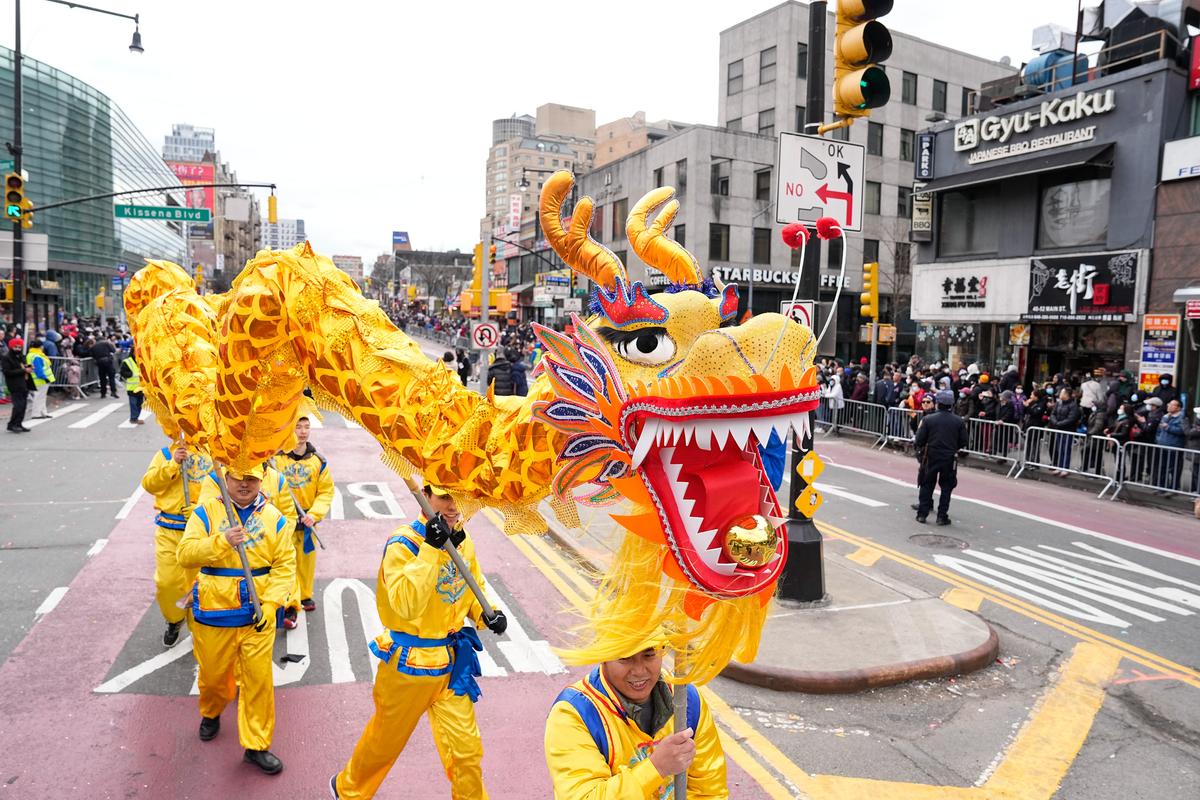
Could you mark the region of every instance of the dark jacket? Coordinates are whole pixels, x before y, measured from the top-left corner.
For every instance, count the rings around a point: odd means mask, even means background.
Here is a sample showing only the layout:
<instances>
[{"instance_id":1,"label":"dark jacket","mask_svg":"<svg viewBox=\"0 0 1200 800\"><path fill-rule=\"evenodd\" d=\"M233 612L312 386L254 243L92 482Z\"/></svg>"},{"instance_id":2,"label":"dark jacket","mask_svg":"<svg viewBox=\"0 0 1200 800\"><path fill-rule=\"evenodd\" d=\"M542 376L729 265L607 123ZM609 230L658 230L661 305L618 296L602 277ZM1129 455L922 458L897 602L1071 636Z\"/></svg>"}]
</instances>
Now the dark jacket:
<instances>
[{"instance_id":1,"label":"dark jacket","mask_svg":"<svg viewBox=\"0 0 1200 800\"><path fill-rule=\"evenodd\" d=\"M925 464L940 465L953 462L958 450L964 449L968 443L967 429L964 421L951 412L940 410L923 418L916 433L914 444L919 458Z\"/></svg>"},{"instance_id":2,"label":"dark jacket","mask_svg":"<svg viewBox=\"0 0 1200 800\"><path fill-rule=\"evenodd\" d=\"M1188 433L1191 427L1182 412L1174 416L1164 415L1160 421L1160 426L1156 434L1156 444L1179 448L1185 447Z\"/></svg>"},{"instance_id":3,"label":"dark jacket","mask_svg":"<svg viewBox=\"0 0 1200 800\"><path fill-rule=\"evenodd\" d=\"M105 339L101 339L94 344L89 354L94 359L98 366L107 367L115 367L114 359L115 353L115 349L111 343Z\"/></svg>"},{"instance_id":4,"label":"dark jacket","mask_svg":"<svg viewBox=\"0 0 1200 800\"><path fill-rule=\"evenodd\" d=\"M488 382L493 388L494 396L511 396L513 392L513 382L511 364L504 356L498 356L488 369Z\"/></svg>"},{"instance_id":5,"label":"dark jacket","mask_svg":"<svg viewBox=\"0 0 1200 800\"><path fill-rule=\"evenodd\" d=\"M0 361L7 388L10 394L17 395L25 394L29 391L27 379L27 374L24 369L26 364L24 356L21 352L9 349Z\"/></svg>"},{"instance_id":6,"label":"dark jacket","mask_svg":"<svg viewBox=\"0 0 1200 800\"><path fill-rule=\"evenodd\" d=\"M1020 381L1018 372L1014 371L1006 371L1001 377L999 383L999 392L1014 390Z\"/></svg>"},{"instance_id":7,"label":"dark jacket","mask_svg":"<svg viewBox=\"0 0 1200 800\"><path fill-rule=\"evenodd\" d=\"M1169 381L1166 385L1160 383L1151 393L1151 396L1162 399L1164 409L1170 401L1179 399L1179 392Z\"/></svg>"},{"instance_id":8,"label":"dark jacket","mask_svg":"<svg viewBox=\"0 0 1200 800\"><path fill-rule=\"evenodd\" d=\"M1081 413L1077 402L1073 399L1065 401L1059 401L1050 415L1049 427L1059 431L1068 432L1077 432L1079 425Z\"/></svg>"},{"instance_id":9,"label":"dark jacket","mask_svg":"<svg viewBox=\"0 0 1200 800\"><path fill-rule=\"evenodd\" d=\"M859 382L855 380L849 399L853 401L866 401L868 398L870 386L869 382L865 381Z\"/></svg>"},{"instance_id":10,"label":"dark jacket","mask_svg":"<svg viewBox=\"0 0 1200 800\"><path fill-rule=\"evenodd\" d=\"M528 365L521 359L511 363L511 371L512 395L524 396L528 394Z\"/></svg>"}]
</instances>

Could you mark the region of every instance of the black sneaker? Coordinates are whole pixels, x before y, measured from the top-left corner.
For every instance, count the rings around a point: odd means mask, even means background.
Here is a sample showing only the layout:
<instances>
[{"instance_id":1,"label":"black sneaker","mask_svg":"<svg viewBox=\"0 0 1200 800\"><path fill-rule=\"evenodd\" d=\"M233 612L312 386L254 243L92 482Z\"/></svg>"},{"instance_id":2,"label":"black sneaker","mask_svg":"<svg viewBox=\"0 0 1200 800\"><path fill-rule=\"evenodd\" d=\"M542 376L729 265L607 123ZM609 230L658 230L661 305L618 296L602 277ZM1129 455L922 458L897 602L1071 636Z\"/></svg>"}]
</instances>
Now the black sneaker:
<instances>
[{"instance_id":1,"label":"black sneaker","mask_svg":"<svg viewBox=\"0 0 1200 800\"><path fill-rule=\"evenodd\" d=\"M340 800L340 796L337 790L336 782L339 772L330 777L329 786L333 800Z\"/></svg>"},{"instance_id":2,"label":"black sneaker","mask_svg":"<svg viewBox=\"0 0 1200 800\"><path fill-rule=\"evenodd\" d=\"M283 767L282 761L268 750L258 750L246 749L244 755L244 761L253 764L265 773L272 775L277 774L282 771Z\"/></svg>"},{"instance_id":3,"label":"black sneaker","mask_svg":"<svg viewBox=\"0 0 1200 800\"><path fill-rule=\"evenodd\" d=\"M315 611L316 607L315 601L311 598L306 598L301 600L301 605L302 609L306 612L311 612Z\"/></svg>"},{"instance_id":4,"label":"black sneaker","mask_svg":"<svg viewBox=\"0 0 1200 800\"><path fill-rule=\"evenodd\" d=\"M948 516L939 516L936 520L936 524L940 526L947 526L951 524L951 520Z\"/></svg>"},{"instance_id":5,"label":"black sneaker","mask_svg":"<svg viewBox=\"0 0 1200 800\"><path fill-rule=\"evenodd\" d=\"M915 511L919 511L919 504L915 503L914 503L910 505L910 508Z\"/></svg>"},{"instance_id":6,"label":"black sneaker","mask_svg":"<svg viewBox=\"0 0 1200 800\"><path fill-rule=\"evenodd\" d=\"M220 729L220 716L216 717L202 717L199 729L199 737L201 741L210 741L216 737Z\"/></svg>"},{"instance_id":7,"label":"black sneaker","mask_svg":"<svg viewBox=\"0 0 1200 800\"><path fill-rule=\"evenodd\" d=\"M164 647L171 647L175 645L179 638L180 631L183 625L183 621L168 624L162 639Z\"/></svg>"},{"instance_id":8,"label":"black sneaker","mask_svg":"<svg viewBox=\"0 0 1200 800\"><path fill-rule=\"evenodd\" d=\"M923 524L927 524L927 516L918 514L915 518L916 522Z\"/></svg>"}]
</instances>

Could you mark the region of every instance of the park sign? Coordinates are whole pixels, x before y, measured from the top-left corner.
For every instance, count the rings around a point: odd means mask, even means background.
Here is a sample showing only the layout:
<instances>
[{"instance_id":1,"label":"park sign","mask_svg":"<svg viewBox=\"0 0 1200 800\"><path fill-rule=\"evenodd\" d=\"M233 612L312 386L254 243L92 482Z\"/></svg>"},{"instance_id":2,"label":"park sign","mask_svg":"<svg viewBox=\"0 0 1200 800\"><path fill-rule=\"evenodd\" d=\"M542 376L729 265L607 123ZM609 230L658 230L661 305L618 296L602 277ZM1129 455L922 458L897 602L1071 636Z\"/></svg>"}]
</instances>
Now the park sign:
<instances>
[{"instance_id":1,"label":"park sign","mask_svg":"<svg viewBox=\"0 0 1200 800\"><path fill-rule=\"evenodd\" d=\"M121 218L206 223L211 222L211 212L205 208L187 208L172 206L164 207L120 204L113 207L115 218Z\"/></svg>"}]
</instances>

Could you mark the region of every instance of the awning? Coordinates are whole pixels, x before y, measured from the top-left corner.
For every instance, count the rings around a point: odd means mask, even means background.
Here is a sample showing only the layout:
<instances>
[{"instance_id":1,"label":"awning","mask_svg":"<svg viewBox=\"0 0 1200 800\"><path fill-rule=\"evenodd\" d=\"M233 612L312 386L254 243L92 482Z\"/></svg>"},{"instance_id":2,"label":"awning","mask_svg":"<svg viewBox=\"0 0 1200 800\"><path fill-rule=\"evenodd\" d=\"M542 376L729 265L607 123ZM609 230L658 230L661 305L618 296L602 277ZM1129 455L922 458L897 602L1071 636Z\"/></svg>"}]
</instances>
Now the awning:
<instances>
[{"instance_id":1,"label":"awning","mask_svg":"<svg viewBox=\"0 0 1200 800\"><path fill-rule=\"evenodd\" d=\"M507 289L508 292L518 295L527 291L535 285L531 282L527 283L524 283Z\"/></svg>"},{"instance_id":2,"label":"awning","mask_svg":"<svg viewBox=\"0 0 1200 800\"><path fill-rule=\"evenodd\" d=\"M1000 164L929 181L919 192L939 192L1029 175L1081 166L1112 167L1114 145L1109 143L1022 160L1018 162Z\"/></svg>"}]
</instances>

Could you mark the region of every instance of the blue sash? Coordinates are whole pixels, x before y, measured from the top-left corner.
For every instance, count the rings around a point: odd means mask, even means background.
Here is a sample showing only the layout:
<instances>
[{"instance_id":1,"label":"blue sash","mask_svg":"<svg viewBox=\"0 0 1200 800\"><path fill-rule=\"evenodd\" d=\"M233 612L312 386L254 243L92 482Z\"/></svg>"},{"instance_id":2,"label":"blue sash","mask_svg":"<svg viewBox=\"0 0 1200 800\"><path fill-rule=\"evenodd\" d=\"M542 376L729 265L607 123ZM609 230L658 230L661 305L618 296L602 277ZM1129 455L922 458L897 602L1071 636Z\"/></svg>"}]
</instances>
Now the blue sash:
<instances>
[{"instance_id":1,"label":"blue sash","mask_svg":"<svg viewBox=\"0 0 1200 800\"><path fill-rule=\"evenodd\" d=\"M393 643L385 652L372 640L370 647L371 652L385 662L389 661L399 647L401 651L396 661L397 672L417 676L440 676L449 673L450 677L448 688L460 696L467 696L475 703L482 694L476 679L482 674L477 652L484 650L475 628L465 627L443 638L424 638L402 632L388 631ZM450 655L451 664L446 667L430 669L410 667L406 664L409 647L440 647L452 648Z\"/></svg>"}]
</instances>

